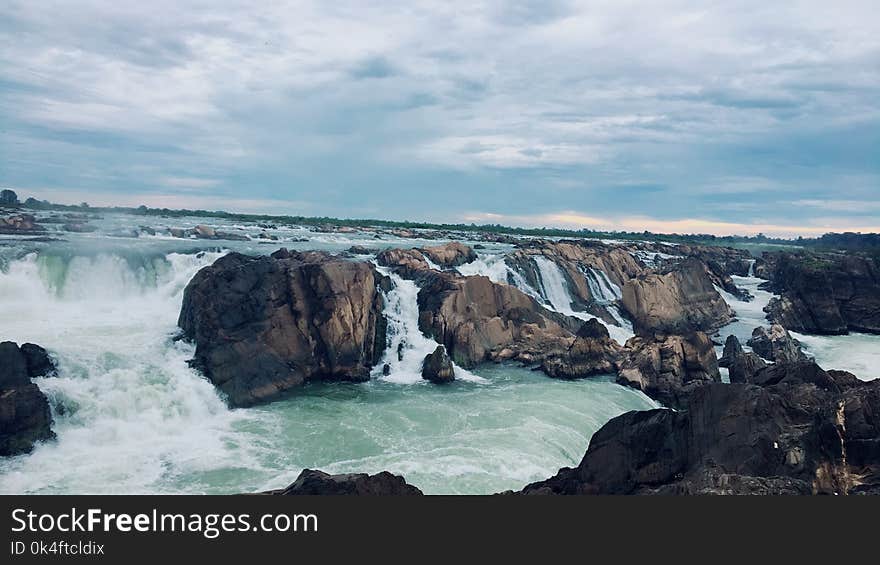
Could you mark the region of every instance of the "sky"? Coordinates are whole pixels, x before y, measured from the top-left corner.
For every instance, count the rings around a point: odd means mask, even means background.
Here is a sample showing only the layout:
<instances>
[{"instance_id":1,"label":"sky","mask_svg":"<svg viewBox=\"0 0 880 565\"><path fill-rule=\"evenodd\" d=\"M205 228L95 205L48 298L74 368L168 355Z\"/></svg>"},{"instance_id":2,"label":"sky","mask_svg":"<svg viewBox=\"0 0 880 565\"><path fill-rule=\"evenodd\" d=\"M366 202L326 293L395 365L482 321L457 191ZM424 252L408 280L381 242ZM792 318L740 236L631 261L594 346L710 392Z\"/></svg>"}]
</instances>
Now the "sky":
<instances>
[{"instance_id":1,"label":"sky","mask_svg":"<svg viewBox=\"0 0 880 565\"><path fill-rule=\"evenodd\" d=\"M541 0L497 1L275 2L131 0L62 2L5 0L0 7L0 186L56 202L204 209L363 218L726 234L815 235L830 231L880 231L880 20L875 1L589 1Z\"/></svg>"}]
</instances>

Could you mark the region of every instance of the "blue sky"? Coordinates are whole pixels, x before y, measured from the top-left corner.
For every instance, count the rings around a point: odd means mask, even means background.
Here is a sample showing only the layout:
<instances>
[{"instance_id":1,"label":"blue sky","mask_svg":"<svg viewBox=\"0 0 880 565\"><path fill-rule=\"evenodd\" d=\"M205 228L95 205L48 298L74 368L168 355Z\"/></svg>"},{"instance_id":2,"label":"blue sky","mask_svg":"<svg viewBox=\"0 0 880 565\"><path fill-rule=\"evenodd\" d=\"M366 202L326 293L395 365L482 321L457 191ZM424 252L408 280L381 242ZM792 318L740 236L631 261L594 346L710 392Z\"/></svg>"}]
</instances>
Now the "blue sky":
<instances>
[{"instance_id":1,"label":"blue sky","mask_svg":"<svg viewBox=\"0 0 880 565\"><path fill-rule=\"evenodd\" d=\"M830 230L880 231L880 22L874 1L814 1L632 2L628 1L392 2L294 2L270 7L251 2L91 1L5 1L0 9L0 186L59 202L164 206L321 215L667 231L812 235Z\"/></svg>"}]
</instances>

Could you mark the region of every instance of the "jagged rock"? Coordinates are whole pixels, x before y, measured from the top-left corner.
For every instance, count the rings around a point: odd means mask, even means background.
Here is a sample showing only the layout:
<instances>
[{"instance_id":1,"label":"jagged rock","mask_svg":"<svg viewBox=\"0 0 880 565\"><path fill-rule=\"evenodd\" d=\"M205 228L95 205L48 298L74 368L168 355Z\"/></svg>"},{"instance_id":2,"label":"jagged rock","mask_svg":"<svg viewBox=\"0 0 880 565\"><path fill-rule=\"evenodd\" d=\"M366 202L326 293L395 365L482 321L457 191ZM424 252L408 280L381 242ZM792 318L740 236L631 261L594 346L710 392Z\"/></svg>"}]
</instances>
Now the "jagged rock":
<instances>
[{"instance_id":1,"label":"jagged rock","mask_svg":"<svg viewBox=\"0 0 880 565\"><path fill-rule=\"evenodd\" d=\"M719 367L729 367L735 358L744 353L744 351L738 339L735 335L729 335L725 342L722 356L718 361Z\"/></svg>"},{"instance_id":2,"label":"jagged rock","mask_svg":"<svg viewBox=\"0 0 880 565\"><path fill-rule=\"evenodd\" d=\"M380 290L382 279L371 264L341 260L320 252L297 253L282 249L267 257L254 257L231 253L198 272L185 289L179 323L185 337L197 344L193 364L227 396L232 406L246 406L270 400L310 380L335 380L364 381L369 379L370 369L380 359L385 347L385 321L382 312L384 302Z\"/></svg>"},{"instance_id":3,"label":"jagged rock","mask_svg":"<svg viewBox=\"0 0 880 565\"><path fill-rule=\"evenodd\" d=\"M714 346L708 336L701 332L695 332L685 336L657 336L650 338L637 336L628 340L619 367L617 382L640 390L650 397L668 406L677 407L684 405L688 396L695 390L712 382L721 382Z\"/></svg>"},{"instance_id":4,"label":"jagged rock","mask_svg":"<svg viewBox=\"0 0 880 565\"><path fill-rule=\"evenodd\" d=\"M810 360L801 362L778 363L764 367L755 374L749 382L763 386L768 386L791 382L802 383L810 383L824 390L840 391L840 387L832 376L814 362Z\"/></svg>"},{"instance_id":5,"label":"jagged rock","mask_svg":"<svg viewBox=\"0 0 880 565\"><path fill-rule=\"evenodd\" d=\"M458 365L469 368L483 362L512 358L527 363L537 363L550 354L568 348L574 338L573 333L581 321L546 310L533 299L513 286L495 283L483 275L464 277L453 273L430 271L422 274L418 298L420 330L446 347L447 352Z\"/></svg>"},{"instance_id":6,"label":"jagged rock","mask_svg":"<svg viewBox=\"0 0 880 565\"><path fill-rule=\"evenodd\" d=\"M53 438L51 412L47 398L30 379L33 377L54 374L55 367L48 355L41 347L31 344L26 344L20 349L14 342L0 342L0 456L10 456L30 452L36 442Z\"/></svg>"},{"instance_id":7,"label":"jagged rock","mask_svg":"<svg viewBox=\"0 0 880 565\"><path fill-rule=\"evenodd\" d=\"M370 255L375 251L368 248L360 245L352 245L348 250L348 252L357 255Z\"/></svg>"},{"instance_id":8,"label":"jagged rock","mask_svg":"<svg viewBox=\"0 0 880 565\"><path fill-rule=\"evenodd\" d=\"M403 477L385 471L372 475L356 473L331 475L318 470L305 469L293 483L287 487L270 493L277 495L347 495L380 496L423 495L421 490L407 483Z\"/></svg>"},{"instance_id":9,"label":"jagged rock","mask_svg":"<svg viewBox=\"0 0 880 565\"><path fill-rule=\"evenodd\" d=\"M815 334L843 334L853 331L880 333L880 273L875 258L849 253L802 253L781 252L773 254L764 254L766 277L770 279L769 289L782 296L771 301L767 308L770 319L793 331Z\"/></svg>"},{"instance_id":10,"label":"jagged rock","mask_svg":"<svg viewBox=\"0 0 880 565\"><path fill-rule=\"evenodd\" d=\"M635 330L641 335L649 335L653 333L670 334L685 334L696 331L710 331L725 325L733 319L734 313L714 287L702 262L695 259L688 259L675 266L667 273L646 275L629 280L624 286L622 302L632 319Z\"/></svg>"},{"instance_id":11,"label":"jagged rock","mask_svg":"<svg viewBox=\"0 0 880 565\"><path fill-rule=\"evenodd\" d=\"M808 361L809 357L801 350L800 343L792 337L785 328L775 323L769 331L762 327L755 328L747 344L752 348L755 353L768 360L778 363L795 363Z\"/></svg>"},{"instance_id":12,"label":"jagged rock","mask_svg":"<svg viewBox=\"0 0 880 565\"><path fill-rule=\"evenodd\" d=\"M433 262L442 267L453 268L471 262L477 259L477 255L472 248L459 242L452 242L436 246L422 248L419 250Z\"/></svg>"},{"instance_id":13,"label":"jagged rock","mask_svg":"<svg viewBox=\"0 0 880 565\"><path fill-rule=\"evenodd\" d=\"M562 379L573 379L605 374L614 374L617 369L617 362L623 348L611 339L607 328L596 319L591 319L583 324L576 334L575 339L567 350L562 353L550 356L542 362L541 369L549 376Z\"/></svg>"},{"instance_id":14,"label":"jagged rock","mask_svg":"<svg viewBox=\"0 0 880 565\"><path fill-rule=\"evenodd\" d=\"M563 468L552 478L527 486L522 492L528 494L786 494L875 492L880 484L880 432L880 380L825 388L816 385L812 368L802 365L789 365L789 378L771 385L711 384L695 390L680 413L665 409L628 413L613 419L596 432L581 463L575 468Z\"/></svg>"},{"instance_id":15,"label":"jagged rock","mask_svg":"<svg viewBox=\"0 0 880 565\"><path fill-rule=\"evenodd\" d=\"M455 373L453 363L446 351L444 346L441 345L436 348L434 352L426 356L423 362L422 369L422 378L435 383L440 384L451 382L455 380Z\"/></svg>"},{"instance_id":16,"label":"jagged rock","mask_svg":"<svg viewBox=\"0 0 880 565\"><path fill-rule=\"evenodd\" d=\"M405 278L412 279L417 279L423 276L427 272L432 270L421 251L414 249L390 249L379 252L376 257L377 262L380 266L389 267Z\"/></svg>"},{"instance_id":17,"label":"jagged rock","mask_svg":"<svg viewBox=\"0 0 880 565\"><path fill-rule=\"evenodd\" d=\"M733 360L729 366L729 379L731 383L749 383L754 382L756 375L767 366L763 359L753 352L747 352L741 351Z\"/></svg>"}]
</instances>

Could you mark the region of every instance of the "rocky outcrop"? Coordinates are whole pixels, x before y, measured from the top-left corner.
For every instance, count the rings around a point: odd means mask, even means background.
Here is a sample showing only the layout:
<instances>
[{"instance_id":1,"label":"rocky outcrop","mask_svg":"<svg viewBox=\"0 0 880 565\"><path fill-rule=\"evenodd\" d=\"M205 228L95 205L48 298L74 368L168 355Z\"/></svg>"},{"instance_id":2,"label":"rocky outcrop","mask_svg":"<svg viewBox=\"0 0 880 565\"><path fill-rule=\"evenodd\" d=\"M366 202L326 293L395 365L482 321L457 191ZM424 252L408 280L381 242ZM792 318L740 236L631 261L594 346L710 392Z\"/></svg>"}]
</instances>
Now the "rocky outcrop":
<instances>
[{"instance_id":1,"label":"rocky outcrop","mask_svg":"<svg viewBox=\"0 0 880 565\"><path fill-rule=\"evenodd\" d=\"M434 352L426 356L423 362L422 369L422 378L437 384L442 384L451 382L455 380L455 373L453 363L446 351L444 346L441 345L436 348Z\"/></svg>"},{"instance_id":2,"label":"rocky outcrop","mask_svg":"<svg viewBox=\"0 0 880 565\"><path fill-rule=\"evenodd\" d=\"M375 251L371 249L360 245L352 245L348 250L349 253L356 255L372 255Z\"/></svg>"},{"instance_id":3,"label":"rocky outcrop","mask_svg":"<svg viewBox=\"0 0 880 565\"><path fill-rule=\"evenodd\" d=\"M738 338L734 335L729 335L725 342L723 350L722 357L718 359L718 363L719 367L729 367L733 360L744 353L742 346Z\"/></svg>"},{"instance_id":4,"label":"rocky outcrop","mask_svg":"<svg viewBox=\"0 0 880 565\"><path fill-rule=\"evenodd\" d=\"M550 356L542 362L541 368L549 377L564 379L574 379L600 375L614 374L617 370L617 364L623 348L611 339L607 328L595 318L584 323L577 333L574 340L567 350Z\"/></svg>"},{"instance_id":5,"label":"rocky outcrop","mask_svg":"<svg viewBox=\"0 0 880 565\"><path fill-rule=\"evenodd\" d=\"M365 381L369 379L370 369L380 358L385 348L385 321L382 312L384 302L380 290L383 280L371 264L342 260L320 252L295 253L282 249L269 256L254 257L231 253L198 272L185 289L179 324L185 337L196 344L193 364L226 395L232 406L246 406L270 400L308 381L323 380Z\"/></svg>"},{"instance_id":6,"label":"rocky outcrop","mask_svg":"<svg viewBox=\"0 0 880 565\"><path fill-rule=\"evenodd\" d=\"M719 328L733 319L734 313L716 290L706 273L703 263L695 259L688 259L675 266L668 272L649 274L629 280L622 289L622 304L629 313L636 331L639 335L662 334L686 334L696 331L709 331Z\"/></svg>"},{"instance_id":7,"label":"rocky outcrop","mask_svg":"<svg viewBox=\"0 0 880 565\"><path fill-rule=\"evenodd\" d=\"M331 475L318 470L305 469L293 483L286 488L270 492L269 494L282 495L341 495L386 496L422 495L421 490L407 483L403 477L385 471L372 475L356 473Z\"/></svg>"},{"instance_id":8,"label":"rocky outcrop","mask_svg":"<svg viewBox=\"0 0 880 565\"><path fill-rule=\"evenodd\" d=\"M459 266L473 261L477 259L477 254L472 248L459 242L452 242L441 245L421 248L420 251L434 263L442 267L451 268Z\"/></svg>"},{"instance_id":9,"label":"rocky outcrop","mask_svg":"<svg viewBox=\"0 0 880 565\"><path fill-rule=\"evenodd\" d=\"M18 214L5 218L0 218L0 234L24 235L39 234L46 232L45 228L36 223L35 216L28 214Z\"/></svg>"},{"instance_id":10,"label":"rocky outcrop","mask_svg":"<svg viewBox=\"0 0 880 565\"><path fill-rule=\"evenodd\" d=\"M721 381L714 346L707 335L701 332L695 332L684 336L675 335L650 337L635 337L628 340L619 367L617 382L640 390L650 397L669 407L679 407L685 404L688 396L695 390L707 384Z\"/></svg>"},{"instance_id":11,"label":"rocky outcrop","mask_svg":"<svg viewBox=\"0 0 880 565\"><path fill-rule=\"evenodd\" d=\"M381 266L391 268L403 277L409 279L419 279L432 270L421 251L414 249L402 249L396 248L382 251L376 255L377 263Z\"/></svg>"},{"instance_id":12,"label":"rocky outcrop","mask_svg":"<svg viewBox=\"0 0 880 565\"><path fill-rule=\"evenodd\" d=\"M628 413L613 419L594 434L584 458L576 468L563 468L552 478L525 487L524 494L851 494L877 491L880 481L880 411L880 381L837 383L832 380L830 387L815 383L812 375L798 380L799 369L792 369L789 381L759 386L748 384L711 384L695 390L680 413L665 409Z\"/></svg>"},{"instance_id":13,"label":"rocky outcrop","mask_svg":"<svg viewBox=\"0 0 880 565\"><path fill-rule=\"evenodd\" d=\"M809 357L802 351L800 343L792 337L786 329L780 325L774 323L769 331L763 327L754 328L751 338L747 343L753 351L765 359L778 363L795 363L808 361Z\"/></svg>"},{"instance_id":14,"label":"rocky outcrop","mask_svg":"<svg viewBox=\"0 0 880 565\"><path fill-rule=\"evenodd\" d=\"M446 347L447 352L458 365L469 368L486 361L516 360L526 363L537 363L553 352L568 348L581 321L545 309L532 298L513 286L495 283L483 275L465 277L445 272L430 271L422 274L418 298L420 330Z\"/></svg>"},{"instance_id":15,"label":"rocky outcrop","mask_svg":"<svg viewBox=\"0 0 880 565\"><path fill-rule=\"evenodd\" d=\"M51 376L55 374L55 364L43 348L32 344L24 344L20 349L14 342L1 342L0 347L0 456L10 456L30 452L36 442L53 438L51 412L47 398L31 380L32 377Z\"/></svg>"},{"instance_id":16,"label":"rocky outcrop","mask_svg":"<svg viewBox=\"0 0 880 565\"><path fill-rule=\"evenodd\" d=\"M763 359L753 352L745 352L743 351L734 358L728 367L729 379L730 383L749 383L754 382L757 374L767 366Z\"/></svg>"},{"instance_id":17,"label":"rocky outcrop","mask_svg":"<svg viewBox=\"0 0 880 565\"><path fill-rule=\"evenodd\" d=\"M781 296L772 300L766 309L770 319L790 330L809 334L845 334L851 331L880 333L880 271L874 258L855 254L831 253L821 254L805 252L799 253L782 252L765 256L766 276L771 280L767 287Z\"/></svg>"}]
</instances>

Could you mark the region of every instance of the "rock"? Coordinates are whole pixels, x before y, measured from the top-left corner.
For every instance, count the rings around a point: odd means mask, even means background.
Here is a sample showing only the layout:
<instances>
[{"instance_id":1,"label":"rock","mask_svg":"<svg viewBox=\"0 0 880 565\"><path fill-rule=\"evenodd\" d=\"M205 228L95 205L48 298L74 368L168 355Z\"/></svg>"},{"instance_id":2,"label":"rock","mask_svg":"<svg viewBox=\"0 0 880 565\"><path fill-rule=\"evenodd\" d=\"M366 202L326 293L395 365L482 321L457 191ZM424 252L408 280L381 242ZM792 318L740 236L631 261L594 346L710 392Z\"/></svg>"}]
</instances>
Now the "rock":
<instances>
[{"instance_id":1,"label":"rock","mask_svg":"<svg viewBox=\"0 0 880 565\"><path fill-rule=\"evenodd\" d=\"M393 268L395 272L408 279L418 279L424 276L427 272L432 270L424 256L419 250L413 249L390 249L379 252L376 257L377 263L381 266Z\"/></svg>"},{"instance_id":2,"label":"rock","mask_svg":"<svg viewBox=\"0 0 880 565\"><path fill-rule=\"evenodd\" d=\"M157 233L155 229L149 226L141 225L137 228L141 231L139 232L146 234L146 235L155 236Z\"/></svg>"},{"instance_id":3,"label":"rock","mask_svg":"<svg viewBox=\"0 0 880 565\"><path fill-rule=\"evenodd\" d=\"M180 228L173 228L173 227L168 229L169 233L172 237L181 238L187 238L187 230Z\"/></svg>"},{"instance_id":4,"label":"rock","mask_svg":"<svg viewBox=\"0 0 880 565\"><path fill-rule=\"evenodd\" d=\"M875 258L852 253L841 253L782 252L764 255L766 276L770 279L769 288L782 296L772 300L766 309L771 320L790 330L803 333L837 335L853 331L871 333L880 333L880 273Z\"/></svg>"},{"instance_id":5,"label":"rock","mask_svg":"<svg viewBox=\"0 0 880 565\"><path fill-rule=\"evenodd\" d=\"M62 230L73 233L89 233L94 232L98 229L96 226L83 222L76 222L72 223L66 223L62 225Z\"/></svg>"},{"instance_id":6,"label":"rock","mask_svg":"<svg viewBox=\"0 0 880 565\"><path fill-rule=\"evenodd\" d=\"M762 327L755 328L751 338L747 343L756 353L765 359L778 363L795 363L808 361L809 357L801 350L800 343L792 337L785 328L775 323L768 331Z\"/></svg>"},{"instance_id":7,"label":"rock","mask_svg":"<svg viewBox=\"0 0 880 565\"><path fill-rule=\"evenodd\" d=\"M43 377L50 377L57 376L57 367L55 362L46 350L40 346L30 343L21 344L20 350L26 361L27 373L30 378Z\"/></svg>"},{"instance_id":8,"label":"rock","mask_svg":"<svg viewBox=\"0 0 880 565\"><path fill-rule=\"evenodd\" d=\"M455 380L455 375L453 363L446 351L444 346L441 345L436 348L434 352L426 356L423 362L422 369L422 378L437 384L449 383Z\"/></svg>"},{"instance_id":9,"label":"rock","mask_svg":"<svg viewBox=\"0 0 880 565\"><path fill-rule=\"evenodd\" d=\"M815 384L815 369L806 364L789 364L787 380L761 386L746 384L710 384L694 391L681 412L663 409L628 413L613 419L594 434L583 460L576 468L563 468L551 479L529 485L521 492L528 494L839 494L872 492L880 482L880 421L876 417L880 408L880 381L854 383L847 389L823 388Z\"/></svg>"},{"instance_id":10,"label":"rock","mask_svg":"<svg viewBox=\"0 0 880 565\"><path fill-rule=\"evenodd\" d=\"M138 238L140 235L140 231L133 229L121 229L108 232L105 234L109 237L126 238Z\"/></svg>"},{"instance_id":11,"label":"rock","mask_svg":"<svg viewBox=\"0 0 880 565\"><path fill-rule=\"evenodd\" d=\"M273 234L270 234L264 231L260 233L257 237L260 239L272 241L277 241L279 237Z\"/></svg>"},{"instance_id":12,"label":"rock","mask_svg":"<svg viewBox=\"0 0 880 565\"><path fill-rule=\"evenodd\" d=\"M477 255L472 248L459 242L452 242L441 245L430 247L421 248L420 251L438 266L450 268L455 267L472 262L477 259Z\"/></svg>"},{"instance_id":13,"label":"rock","mask_svg":"<svg viewBox=\"0 0 880 565\"><path fill-rule=\"evenodd\" d=\"M45 232L45 228L37 224L34 216L29 214L19 214L4 218L0 218L0 234L26 234L41 233Z\"/></svg>"},{"instance_id":14,"label":"rock","mask_svg":"<svg viewBox=\"0 0 880 565\"><path fill-rule=\"evenodd\" d=\"M695 390L707 384L721 381L714 346L708 336L701 332L695 332L685 336L657 336L650 338L636 336L627 341L619 367L617 383L640 390L650 397L667 406L678 408L684 405L689 395Z\"/></svg>"},{"instance_id":15,"label":"rock","mask_svg":"<svg viewBox=\"0 0 880 565\"><path fill-rule=\"evenodd\" d=\"M545 309L532 298L513 286L495 283L483 275L464 277L454 273L429 270L421 275L418 297L420 330L446 347L447 352L458 365L469 368L486 361L496 361L504 350L512 351L515 359L530 364L568 348L574 338L573 333L582 322Z\"/></svg>"},{"instance_id":16,"label":"rock","mask_svg":"<svg viewBox=\"0 0 880 565\"><path fill-rule=\"evenodd\" d=\"M195 226L192 231L194 235L198 238L208 239L212 239L217 237L217 233L215 229L209 226L200 224Z\"/></svg>"},{"instance_id":17,"label":"rock","mask_svg":"<svg viewBox=\"0 0 880 565\"><path fill-rule=\"evenodd\" d=\"M30 344L19 348L14 342L0 342L0 456L11 456L30 452L36 442L53 439L51 412L47 398L29 378L54 372L54 366L43 348Z\"/></svg>"},{"instance_id":18,"label":"rock","mask_svg":"<svg viewBox=\"0 0 880 565\"><path fill-rule=\"evenodd\" d=\"M735 358L744 353L744 351L738 339L735 335L729 335L725 342L722 356L718 361L718 365L721 367L729 367Z\"/></svg>"},{"instance_id":19,"label":"rock","mask_svg":"<svg viewBox=\"0 0 880 565\"><path fill-rule=\"evenodd\" d=\"M352 245L348 250L348 252L357 255L372 255L375 251L360 245Z\"/></svg>"},{"instance_id":20,"label":"rock","mask_svg":"<svg viewBox=\"0 0 880 565\"><path fill-rule=\"evenodd\" d=\"M709 331L717 329L733 319L734 313L714 287L706 272L704 265L696 259L688 259L662 274L649 274L629 280L622 289L622 304L630 314L636 332L641 335L648 335L652 333L671 334L686 334L696 331Z\"/></svg>"},{"instance_id":21,"label":"rock","mask_svg":"<svg viewBox=\"0 0 880 565\"><path fill-rule=\"evenodd\" d=\"M366 381L385 348L385 321L382 312L384 302L380 290L382 279L371 264L342 260L320 252L297 253L282 249L269 256L252 257L232 252L198 272L185 289L179 323L185 337L197 344L193 364L226 395L231 406L247 406L271 400L308 381L323 380Z\"/></svg>"},{"instance_id":22,"label":"rock","mask_svg":"<svg viewBox=\"0 0 880 565\"><path fill-rule=\"evenodd\" d=\"M291 485L285 488L271 493L278 495L348 495L385 496L418 495L423 494L419 489L407 483L403 477L384 471L374 475L358 473L332 475L318 470L305 469Z\"/></svg>"},{"instance_id":23,"label":"rock","mask_svg":"<svg viewBox=\"0 0 880 565\"><path fill-rule=\"evenodd\" d=\"M583 324L576 334L575 339L567 350L563 353L550 356L542 362L541 368L549 377L564 379L573 379L605 374L614 374L617 370L617 363L623 348L611 339L607 329L602 323L595 319L591 319Z\"/></svg>"},{"instance_id":24,"label":"rock","mask_svg":"<svg viewBox=\"0 0 880 565\"><path fill-rule=\"evenodd\" d=\"M224 232L216 231L214 239L220 240L239 241L250 241L250 239L247 235L243 234L234 233L228 232Z\"/></svg>"},{"instance_id":25,"label":"rock","mask_svg":"<svg viewBox=\"0 0 880 565\"><path fill-rule=\"evenodd\" d=\"M731 383L753 383L757 374L767 366L763 359L754 352L747 352L741 351L732 361L729 366L729 379Z\"/></svg>"},{"instance_id":26,"label":"rock","mask_svg":"<svg viewBox=\"0 0 880 565\"><path fill-rule=\"evenodd\" d=\"M810 360L803 362L778 363L764 367L754 375L750 382L763 386L768 386L791 382L812 384L821 389L837 392L841 389L836 380L814 362Z\"/></svg>"}]
</instances>

